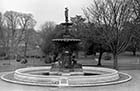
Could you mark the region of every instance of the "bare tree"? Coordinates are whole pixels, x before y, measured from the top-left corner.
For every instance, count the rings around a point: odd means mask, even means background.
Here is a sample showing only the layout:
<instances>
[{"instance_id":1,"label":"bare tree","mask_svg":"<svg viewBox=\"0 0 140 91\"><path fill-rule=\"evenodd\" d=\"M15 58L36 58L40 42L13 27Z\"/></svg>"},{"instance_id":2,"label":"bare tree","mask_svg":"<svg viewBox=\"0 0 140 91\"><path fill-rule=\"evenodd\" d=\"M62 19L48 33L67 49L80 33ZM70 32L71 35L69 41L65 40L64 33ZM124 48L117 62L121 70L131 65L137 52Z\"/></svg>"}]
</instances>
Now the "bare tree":
<instances>
[{"instance_id":1,"label":"bare tree","mask_svg":"<svg viewBox=\"0 0 140 91\"><path fill-rule=\"evenodd\" d=\"M10 53L14 55L17 54L18 50L18 47L20 43L24 41L25 43L25 45L27 45L28 39L28 31L29 29L33 29L36 23L36 21L34 20L32 15L30 14L23 13L12 11L6 11L4 14L4 24L6 27L8 31L7 32L8 38L9 36L9 41L8 41L10 49ZM26 51L26 46L25 49Z\"/></svg>"},{"instance_id":2,"label":"bare tree","mask_svg":"<svg viewBox=\"0 0 140 91\"><path fill-rule=\"evenodd\" d=\"M134 20L133 22L132 22L135 27L133 28L134 32L133 32L135 40L136 39L140 39L139 34L140 36L140 26L139 28L140 24L140 1L138 0L133 0L133 4L134 10L133 8L134 12L134 18L133 16Z\"/></svg>"},{"instance_id":3,"label":"bare tree","mask_svg":"<svg viewBox=\"0 0 140 91\"><path fill-rule=\"evenodd\" d=\"M4 22L4 17L2 13L0 13L0 45L2 49L6 54L7 56L9 49L8 45L9 47L9 42L8 44L9 40L9 36L8 29L5 27Z\"/></svg>"},{"instance_id":4,"label":"bare tree","mask_svg":"<svg viewBox=\"0 0 140 91\"><path fill-rule=\"evenodd\" d=\"M3 26L3 17L1 11L0 13L0 44L3 48L4 47L5 41L4 42L5 39Z\"/></svg>"},{"instance_id":5,"label":"bare tree","mask_svg":"<svg viewBox=\"0 0 140 91\"><path fill-rule=\"evenodd\" d=\"M53 31L54 31L56 24L55 23L51 21L48 21L44 23L41 27L41 32L47 34L48 34Z\"/></svg>"},{"instance_id":6,"label":"bare tree","mask_svg":"<svg viewBox=\"0 0 140 91\"><path fill-rule=\"evenodd\" d=\"M51 21L48 21L44 23L41 27L41 31L39 31L39 33L41 40L41 46L40 47L43 52L46 56L48 59L50 55L53 51L53 46L54 48L52 41L52 40L55 36L55 30L56 24L55 23ZM51 60L47 60L45 61L49 61Z\"/></svg>"},{"instance_id":7,"label":"bare tree","mask_svg":"<svg viewBox=\"0 0 140 91\"><path fill-rule=\"evenodd\" d=\"M14 11L6 11L4 14L4 19L5 17L4 21L5 25L6 26L8 31L7 32L9 39L8 43L9 41L10 52L11 54L15 54L16 53L16 49L15 45L16 47L15 43L16 45L15 41L17 40L16 36L17 34L17 30L19 22L18 17L19 19L19 13Z\"/></svg>"},{"instance_id":8,"label":"bare tree","mask_svg":"<svg viewBox=\"0 0 140 91\"><path fill-rule=\"evenodd\" d=\"M48 37L50 33L54 32L56 25L55 23L51 21L48 21L44 23L41 27L40 36L43 42L44 41L46 40L46 37Z\"/></svg>"},{"instance_id":9,"label":"bare tree","mask_svg":"<svg viewBox=\"0 0 140 91\"><path fill-rule=\"evenodd\" d=\"M131 34L131 28L133 27L127 27L129 22L131 22L133 18L133 13L134 15L133 9L132 0L94 0L94 2L85 10L89 13L88 14L90 17L91 22L95 24L98 30L95 32L101 33L99 34L101 35L96 37L99 38L104 41L103 43L109 46L113 55L114 61L114 68L117 69L118 69L118 61L117 57L120 53L124 51L128 45L128 44L132 37Z\"/></svg>"},{"instance_id":10,"label":"bare tree","mask_svg":"<svg viewBox=\"0 0 140 91\"><path fill-rule=\"evenodd\" d=\"M17 44L19 44L21 40L24 40L25 44L24 53L24 58L26 59L27 45L29 40L29 36L32 36L28 34L30 34L29 31L30 29L31 31L34 27L36 23L37 22L33 19L33 15L31 14L20 13L19 16L19 26L21 30L21 34L20 32L18 39L21 39L17 41Z\"/></svg>"},{"instance_id":11,"label":"bare tree","mask_svg":"<svg viewBox=\"0 0 140 91\"><path fill-rule=\"evenodd\" d=\"M0 11L0 37L2 40L3 34L1 33L3 33L2 29L3 23L2 17L2 13Z\"/></svg>"},{"instance_id":12,"label":"bare tree","mask_svg":"<svg viewBox=\"0 0 140 91\"><path fill-rule=\"evenodd\" d=\"M2 13L0 11L0 29L1 29L3 21L2 20Z\"/></svg>"}]
</instances>

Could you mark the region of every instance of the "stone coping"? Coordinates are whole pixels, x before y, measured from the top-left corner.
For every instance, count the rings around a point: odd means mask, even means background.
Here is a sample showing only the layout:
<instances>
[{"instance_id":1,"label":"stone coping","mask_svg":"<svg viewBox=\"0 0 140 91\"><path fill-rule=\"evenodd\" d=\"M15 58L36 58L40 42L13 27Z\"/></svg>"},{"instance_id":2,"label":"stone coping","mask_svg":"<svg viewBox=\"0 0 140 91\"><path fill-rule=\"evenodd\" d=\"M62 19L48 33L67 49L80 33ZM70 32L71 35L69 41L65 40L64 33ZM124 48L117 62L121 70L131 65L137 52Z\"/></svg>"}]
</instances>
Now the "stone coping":
<instances>
[{"instance_id":1,"label":"stone coping","mask_svg":"<svg viewBox=\"0 0 140 91\"><path fill-rule=\"evenodd\" d=\"M113 69L100 67L83 67L83 72L87 72L94 73L94 71L100 72L100 71L104 72L108 72L108 74L94 75L94 79L95 78L102 77L110 76L113 75L118 74L118 71ZM52 66L48 66L46 67L30 67L18 69L15 71L15 74L20 75L26 76L39 77L44 78L47 76L39 75L32 75L27 72L29 71L33 71L37 70L35 71L43 70L47 70L48 68L48 71L51 67ZM53 75L52 77L52 75L48 77L52 78L50 77L55 78L61 77L59 76L55 76ZM93 77L93 76L88 77L90 76L84 76L84 77L91 78ZM78 76L82 78L83 76L82 76ZM72 77L74 77L73 75ZM86 71L87 70L89 71Z\"/></svg>"}]
</instances>

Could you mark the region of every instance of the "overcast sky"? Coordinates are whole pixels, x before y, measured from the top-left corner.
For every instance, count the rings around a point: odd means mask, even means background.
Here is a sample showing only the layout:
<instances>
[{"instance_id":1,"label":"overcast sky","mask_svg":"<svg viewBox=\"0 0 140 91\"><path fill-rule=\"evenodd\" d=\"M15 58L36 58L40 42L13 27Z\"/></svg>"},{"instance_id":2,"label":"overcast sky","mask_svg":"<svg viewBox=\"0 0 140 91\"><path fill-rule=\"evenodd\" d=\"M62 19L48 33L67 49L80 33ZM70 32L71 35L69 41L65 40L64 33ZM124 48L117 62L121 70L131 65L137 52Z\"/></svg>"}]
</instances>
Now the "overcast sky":
<instances>
[{"instance_id":1,"label":"overcast sky","mask_svg":"<svg viewBox=\"0 0 140 91\"><path fill-rule=\"evenodd\" d=\"M0 12L4 13L5 11L10 10L11 10L19 12L27 13L31 13L33 14L35 19L37 22L36 28L38 29L42 23L43 24L46 21L53 21L57 23L63 22L64 20L64 11L65 9L63 8L68 7L69 9L69 16L82 15L83 13L81 9L82 8L88 6L90 1L93 1L91 0L0 0Z\"/></svg>"}]
</instances>

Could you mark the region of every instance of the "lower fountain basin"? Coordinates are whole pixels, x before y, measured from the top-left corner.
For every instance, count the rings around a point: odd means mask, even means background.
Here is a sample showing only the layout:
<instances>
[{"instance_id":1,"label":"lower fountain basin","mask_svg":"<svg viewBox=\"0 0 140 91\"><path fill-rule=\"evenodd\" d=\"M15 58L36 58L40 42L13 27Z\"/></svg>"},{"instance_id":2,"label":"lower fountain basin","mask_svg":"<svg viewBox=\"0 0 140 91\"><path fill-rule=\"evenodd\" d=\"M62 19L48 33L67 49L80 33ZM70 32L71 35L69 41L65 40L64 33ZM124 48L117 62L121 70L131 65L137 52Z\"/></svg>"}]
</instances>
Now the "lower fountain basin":
<instances>
[{"instance_id":1,"label":"lower fountain basin","mask_svg":"<svg viewBox=\"0 0 140 91\"><path fill-rule=\"evenodd\" d=\"M14 79L18 82L33 85L57 86L91 86L96 84L100 85L99 84L111 83L119 80L120 79L120 75L118 71L113 69L108 68L94 67L83 67L83 72L74 72L64 73L58 72L57 74L53 74L49 73L49 71L51 67L29 67L27 68L23 68L16 70L13 74L12 72ZM1 76L2 79L8 81L10 81L11 80L7 80L6 74L2 75L4 76ZM126 80L130 80L131 78L132 77L128 77L130 78ZM45 73L47 74L44 74Z\"/></svg>"}]
</instances>

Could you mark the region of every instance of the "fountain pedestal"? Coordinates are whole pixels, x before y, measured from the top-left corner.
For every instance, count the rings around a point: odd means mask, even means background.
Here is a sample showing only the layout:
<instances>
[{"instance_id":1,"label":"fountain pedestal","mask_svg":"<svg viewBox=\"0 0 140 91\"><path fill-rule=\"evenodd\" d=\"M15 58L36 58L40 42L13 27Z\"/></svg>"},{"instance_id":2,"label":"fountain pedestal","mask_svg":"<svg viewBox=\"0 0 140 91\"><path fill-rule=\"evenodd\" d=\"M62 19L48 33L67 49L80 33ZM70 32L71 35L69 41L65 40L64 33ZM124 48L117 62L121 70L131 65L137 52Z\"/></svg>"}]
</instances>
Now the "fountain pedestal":
<instances>
[{"instance_id":1,"label":"fountain pedestal","mask_svg":"<svg viewBox=\"0 0 140 91\"><path fill-rule=\"evenodd\" d=\"M71 55L72 54L68 51L65 51L62 55L60 59L61 60L56 61L58 62L53 63L51 68L50 71L51 74L57 74L61 73L61 75L64 75L62 73L66 73L70 75L71 73L69 72L82 72L83 70L82 69L82 65L78 63L77 62Z\"/></svg>"}]
</instances>

